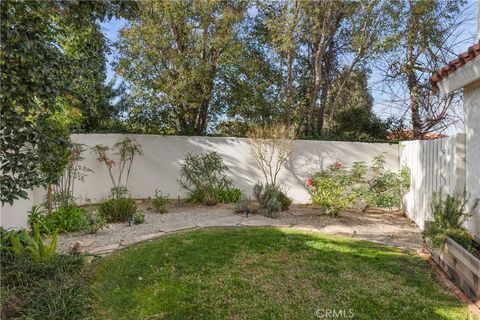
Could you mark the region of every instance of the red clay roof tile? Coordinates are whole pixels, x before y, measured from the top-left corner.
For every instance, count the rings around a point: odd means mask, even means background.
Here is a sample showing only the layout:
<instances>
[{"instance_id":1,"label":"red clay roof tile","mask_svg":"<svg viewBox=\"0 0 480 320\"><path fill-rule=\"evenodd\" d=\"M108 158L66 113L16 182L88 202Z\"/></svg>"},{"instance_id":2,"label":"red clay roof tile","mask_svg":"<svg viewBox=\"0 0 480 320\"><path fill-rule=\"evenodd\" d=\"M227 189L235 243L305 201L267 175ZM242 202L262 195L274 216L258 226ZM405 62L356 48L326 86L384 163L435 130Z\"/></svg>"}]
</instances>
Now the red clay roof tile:
<instances>
[{"instance_id":1,"label":"red clay roof tile","mask_svg":"<svg viewBox=\"0 0 480 320\"><path fill-rule=\"evenodd\" d=\"M454 72L464 65L467 62L473 59L477 56L480 56L480 42L476 44L469 47L467 51L462 53L458 55L457 59L451 61L445 66L435 72L430 78L430 82L433 90L438 91L439 90L437 82L441 81L445 77Z\"/></svg>"}]
</instances>

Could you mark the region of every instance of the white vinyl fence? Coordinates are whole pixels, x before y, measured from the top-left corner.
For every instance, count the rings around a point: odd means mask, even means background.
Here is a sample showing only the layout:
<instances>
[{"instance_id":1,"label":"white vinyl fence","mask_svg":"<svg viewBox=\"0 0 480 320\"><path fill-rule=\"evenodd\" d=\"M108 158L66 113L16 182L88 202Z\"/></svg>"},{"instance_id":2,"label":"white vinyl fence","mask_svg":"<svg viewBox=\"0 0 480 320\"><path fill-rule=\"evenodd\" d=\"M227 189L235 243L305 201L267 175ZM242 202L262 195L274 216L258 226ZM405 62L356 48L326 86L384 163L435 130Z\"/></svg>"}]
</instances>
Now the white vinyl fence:
<instances>
[{"instance_id":1,"label":"white vinyl fence","mask_svg":"<svg viewBox=\"0 0 480 320\"><path fill-rule=\"evenodd\" d=\"M402 142L399 149L400 155L400 166L405 166L411 169L411 186L410 191L404 196L405 209L408 216L412 220L423 229L426 221L432 220L430 209L430 204L433 192L440 192L444 195L449 194L462 194L465 189L466 174L465 151L465 134L459 134L455 136L435 140L423 141L412 141ZM473 232L473 226L467 225Z\"/></svg>"}]
</instances>

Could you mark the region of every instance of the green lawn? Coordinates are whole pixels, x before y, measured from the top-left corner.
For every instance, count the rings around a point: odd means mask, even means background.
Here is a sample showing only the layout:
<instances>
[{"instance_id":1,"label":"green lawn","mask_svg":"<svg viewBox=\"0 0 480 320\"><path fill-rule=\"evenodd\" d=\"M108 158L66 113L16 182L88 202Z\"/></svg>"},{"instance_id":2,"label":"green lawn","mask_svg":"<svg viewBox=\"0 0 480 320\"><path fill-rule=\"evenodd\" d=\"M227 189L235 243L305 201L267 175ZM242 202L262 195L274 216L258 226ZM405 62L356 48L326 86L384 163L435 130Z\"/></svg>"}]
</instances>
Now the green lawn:
<instances>
[{"instance_id":1,"label":"green lawn","mask_svg":"<svg viewBox=\"0 0 480 320\"><path fill-rule=\"evenodd\" d=\"M93 286L97 296L95 310L100 319L317 319L330 309L347 316L353 312L353 319L462 319L470 319L466 307L448 290L437 283L435 272L428 264L416 256L392 248L346 238L279 229L261 228L238 228L234 229L211 229L175 234L127 249L98 262Z\"/></svg>"}]
</instances>

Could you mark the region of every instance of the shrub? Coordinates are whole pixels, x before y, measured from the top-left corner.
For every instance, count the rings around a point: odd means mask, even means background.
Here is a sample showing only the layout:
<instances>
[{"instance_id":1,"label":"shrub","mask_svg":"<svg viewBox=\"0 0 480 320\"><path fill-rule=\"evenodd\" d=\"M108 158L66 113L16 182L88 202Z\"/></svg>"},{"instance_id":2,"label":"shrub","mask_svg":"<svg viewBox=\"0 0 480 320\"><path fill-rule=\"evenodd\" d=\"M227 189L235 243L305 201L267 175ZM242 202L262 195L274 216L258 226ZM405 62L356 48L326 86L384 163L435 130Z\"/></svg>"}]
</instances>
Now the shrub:
<instances>
[{"instance_id":1,"label":"shrub","mask_svg":"<svg viewBox=\"0 0 480 320\"><path fill-rule=\"evenodd\" d=\"M235 203L239 201L243 195L243 191L237 188L233 188L222 189L218 189L214 191L215 196L218 201L222 203Z\"/></svg>"},{"instance_id":2,"label":"shrub","mask_svg":"<svg viewBox=\"0 0 480 320\"><path fill-rule=\"evenodd\" d=\"M95 234L105 226L107 222L104 216L96 212L92 211L88 211L85 217L86 221L86 223L83 229L84 232L91 234Z\"/></svg>"},{"instance_id":3,"label":"shrub","mask_svg":"<svg viewBox=\"0 0 480 320\"><path fill-rule=\"evenodd\" d=\"M254 187L253 192L254 198L259 202L260 206L267 216L275 216L279 212L283 210L287 210L291 204L292 200L281 191L278 186L267 184L264 187L262 183L257 183Z\"/></svg>"},{"instance_id":4,"label":"shrub","mask_svg":"<svg viewBox=\"0 0 480 320\"><path fill-rule=\"evenodd\" d=\"M117 198L109 199L105 201L100 204L99 209L100 214L104 217L107 222L126 222L137 210L137 206L135 200L132 198L120 197L122 198Z\"/></svg>"},{"instance_id":5,"label":"shrub","mask_svg":"<svg viewBox=\"0 0 480 320\"><path fill-rule=\"evenodd\" d=\"M163 196L161 192L158 192L156 189L155 193L155 197L152 199L151 204L155 211L159 213L163 213L167 212L168 200L168 196Z\"/></svg>"},{"instance_id":6,"label":"shrub","mask_svg":"<svg viewBox=\"0 0 480 320\"><path fill-rule=\"evenodd\" d=\"M145 222L145 215L142 213L138 212L136 213L135 213L133 217L133 221L135 225L142 224Z\"/></svg>"},{"instance_id":7,"label":"shrub","mask_svg":"<svg viewBox=\"0 0 480 320\"><path fill-rule=\"evenodd\" d=\"M358 188L360 196L367 204L367 206L386 208L399 207L401 204L402 189L408 189L410 185L410 173L408 168L403 168L398 172L393 172L385 169L385 159L383 155L377 155L374 159L370 167L366 169L365 177L353 177L352 183L362 183L362 187Z\"/></svg>"},{"instance_id":8,"label":"shrub","mask_svg":"<svg viewBox=\"0 0 480 320\"><path fill-rule=\"evenodd\" d=\"M29 214L29 222L30 226L37 224L41 234L51 234L55 231L62 233L78 231L90 229L91 220L89 220L89 215L86 209L73 205L60 205L58 209L49 215L38 206L33 207Z\"/></svg>"},{"instance_id":9,"label":"shrub","mask_svg":"<svg viewBox=\"0 0 480 320\"><path fill-rule=\"evenodd\" d=\"M369 167L365 162L355 162L350 170L345 169L342 164L338 161L331 165L325 170L314 175L309 181L308 185L311 198L313 203L326 208L327 212L334 217L338 216L340 212L352 206L355 201L362 200L366 203L365 210L372 206L376 207L389 208L396 206L400 206L403 190L409 189L410 179L410 173L407 168L403 168L398 172L391 172L385 168L385 160L383 155L377 155Z\"/></svg>"},{"instance_id":10,"label":"shrub","mask_svg":"<svg viewBox=\"0 0 480 320\"><path fill-rule=\"evenodd\" d=\"M315 175L312 179L312 184L309 189L312 201L315 204L325 208L327 213L336 218L341 212L351 206L355 202L357 198L356 194L352 188L351 181L351 174L343 167L341 163L337 162L335 164L328 167L327 170L321 172Z\"/></svg>"},{"instance_id":11,"label":"shrub","mask_svg":"<svg viewBox=\"0 0 480 320\"><path fill-rule=\"evenodd\" d=\"M227 178L228 167L223 163L223 159L215 152L201 154L188 154L181 168L180 174L182 178L179 182L189 193L187 201L191 203L201 203L207 205L213 205L222 202L236 202L239 198L240 190L233 188L231 180Z\"/></svg>"},{"instance_id":12,"label":"shrub","mask_svg":"<svg viewBox=\"0 0 480 320\"><path fill-rule=\"evenodd\" d=\"M244 213L248 214L248 213L252 212L251 204L250 198L249 198L244 195L242 195L235 205L235 213Z\"/></svg>"},{"instance_id":13,"label":"shrub","mask_svg":"<svg viewBox=\"0 0 480 320\"><path fill-rule=\"evenodd\" d=\"M430 206L434 220L426 224L424 232L425 237L430 240L430 244L435 248L441 247L444 243L447 237L449 237L456 241L466 249L475 254L478 254L473 244L473 240L467 231L462 226L464 222L475 213L479 203L479 199L475 200L469 209L468 200L465 193L462 196L458 195L447 195L444 199L440 193L433 193L432 200Z\"/></svg>"}]
</instances>

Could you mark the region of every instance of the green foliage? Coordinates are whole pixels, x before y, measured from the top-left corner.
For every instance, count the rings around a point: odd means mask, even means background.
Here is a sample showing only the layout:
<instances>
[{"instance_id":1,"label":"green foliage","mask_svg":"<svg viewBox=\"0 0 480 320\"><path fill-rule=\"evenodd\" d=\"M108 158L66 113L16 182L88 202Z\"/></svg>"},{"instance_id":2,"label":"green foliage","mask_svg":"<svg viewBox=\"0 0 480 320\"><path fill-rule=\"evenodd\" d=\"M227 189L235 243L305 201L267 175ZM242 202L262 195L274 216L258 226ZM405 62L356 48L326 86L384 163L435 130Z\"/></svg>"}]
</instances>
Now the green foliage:
<instances>
[{"instance_id":1,"label":"green foliage","mask_svg":"<svg viewBox=\"0 0 480 320\"><path fill-rule=\"evenodd\" d=\"M368 206L385 208L398 207L401 205L401 200L402 190L407 190L410 186L410 172L408 168L403 168L398 172L392 172L385 169L385 160L382 154L375 157L371 165L367 170L365 178L355 182L362 182L364 185L359 187L360 197L365 200Z\"/></svg>"},{"instance_id":2,"label":"green foliage","mask_svg":"<svg viewBox=\"0 0 480 320\"><path fill-rule=\"evenodd\" d=\"M56 252L58 240L58 233L55 231L49 243L42 238L38 225L33 225L33 237L27 234L15 232L8 232L4 236L9 238L4 242L10 244L10 246L3 247L3 240L2 243L2 249L8 248L12 250L15 254L20 255L28 255L35 261L46 261L52 259Z\"/></svg>"},{"instance_id":3,"label":"green foliage","mask_svg":"<svg viewBox=\"0 0 480 320\"><path fill-rule=\"evenodd\" d=\"M1 266L2 278L0 278L2 294L1 315L2 319L88 319L91 315L91 293L86 276L83 256L75 255L55 255L47 260L34 260L27 254L20 254L11 253L2 255Z\"/></svg>"},{"instance_id":4,"label":"green foliage","mask_svg":"<svg viewBox=\"0 0 480 320\"><path fill-rule=\"evenodd\" d=\"M246 10L246 1L217 1L206 4L199 2L139 2L139 14L128 26L121 31L121 36L118 46L120 57L116 71L133 86L134 90L130 90L133 102L127 100L125 111L131 116L127 118L137 126L152 127L152 123L157 125L156 133L205 134L210 113L214 86L218 78L218 73L235 58L235 46L237 34L236 28L241 21Z\"/></svg>"},{"instance_id":5,"label":"green foliage","mask_svg":"<svg viewBox=\"0 0 480 320\"><path fill-rule=\"evenodd\" d=\"M121 197L119 198L114 198L106 200L99 205L99 213L105 218L107 222L127 222L128 218L133 216L137 210L137 206L135 200L132 198Z\"/></svg>"},{"instance_id":6,"label":"green foliage","mask_svg":"<svg viewBox=\"0 0 480 320\"><path fill-rule=\"evenodd\" d=\"M188 154L181 168L180 174L182 178L179 182L189 193L188 198L189 203L201 203L207 205L213 205L222 202L236 202L240 198L242 191L233 187L231 180L227 178L228 168L223 162L223 158L215 152L201 154Z\"/></svg>"},{"instance_id":7,"label":"green foliage","mask_svg":"<svg viewBox=\"0 0 480 320\"><path fill-rule=\"evenodd\" d=\"M327 209L327 213L331 214L333 217L337 217L342 211L350 207L358 200L363 200L366 204L365 210L371 207L389 208L401 205L402 193L410 187L410 173L408 168L403 168L398 172L392 172L386 169L384 156L382 154L375 157L370 166L363 162L355 162L349 171L339 162L329 166L326 170L316 174L312 177L312 183L309 187L312 202Z\"/></svg>"},{"instance_id":8,"label":"green foliage","mask_svg":"<svg viewBox=\"0 0 480 320\"><path fill-rule=\"evenodd\" d=\"M284 210L288 210L289 206L291 205L292 201L280 188L275 185L266 184L265 187L262 183L257 183L253 189L253 195L260 205L260 206L267 216L276 216L279 212Z\"/></svg>"},{"instance_id":9,"label":"green foliage","mask_svg":"<svg viewBox=\"0 0 480 320\"><path fill-rule=\"evenodd\" d=\"M48 214L38 206L33 206L29 214L28 220L31 227L35 226L36 224L41 234L45 234L49 235L55 233L53 232L63 233L79 231L84 231L88 233L95 233L105 225L104 218L93 212L89 212L87 209L79 207L75 205L61 205L58 209L50 214Z\"/></svg>"},{"instance_id":10,"label":"green foliage","mask_svg":"<svg viewBox=\"0 0 480 320\"><path fill-rule=\"evenodd\" d=\"M342 166L337 163L328 167L327 169L313 176L312 182L313 183L309 190L311 195L312 202L317 205L324 207L327 213L334 217L336 217L344 210L350 207L357 199L357 194L352 185L352 177L360 174L362 169L358 164L354 174L352 174Z\"/></svg>"},{"instance_id":11,"label":"green foliage","mask_svg":"<svg viewBox=\"0 0 480 320\"><path fill-rule=\"evenodd\" d=\"M96 110L99 106L98 96L104 103L108 103L109 96L104 94L105 90L99 90L104 84L105 58L103 52L104 40L99 30L99 21L114 14L123 15L132 4L125 2L118 4L112 1L1 1L1 11L2 49L0 53L1 87L0 141L1 175L0 179L2 204L8 203L12 204L14 200L28 197L27 190L37 186L45 186L50 183L56 182L66 163L65 151L68 145L71 121L64 115L73 110L75 106L90 107L89 111ZM88 30L95 31L93 37L74 37ZM89 56L82 59L75 59L80 55Z\"/></svg>"},{"instance_id":12,"label":"green foliage","mask_svg":"<svg viewBox=\"0 0 480 320\"><path fill-rule=\"evenodd\" d=\"M243 191L237 188L231 187L230 188L224 189L219 189L214 191L215 196L218 201L222 203L235 203L239 201L243 194Z\"/></svg>"},{"instance_id":13,"label":"green foliage","mask_svg":"<svg viewBox=\"0 0 480 320\"><path fill-rule=\"evenodd\" d=\"M93 211L87 211L85 217L85 222L86 222L82 229L85 232L89 234L95 234L105 226L107 222L104 216L103 216L97 212Z\"/></svg>"},{"instance_id":14,"label":"green foliage","mask_svg":"<svg viewBox=\"0 0 480 320\"><path fill-rule=\"evenodd\" d=\"M154 208L156 212L160 213L164 213L167 212L168 208L168 202L169 204L168 196L165 196L161 194L163 193L156 190L155 191L155 195L151 202L152 207Z\"/></svg>"},{"instance_id":15,"label":"green foliage","mask_svg":"<svg viewBox=\"0 0 480 320\"><path fill-rule=\"evenodd\" d=\"M462 195L447 195L444 197L438 193L433 193L430 208L434 220L425 224L424 236L429 239L431 244L436 248L443 246L446 237L450 237L456 241L466 249L473 253L477 253L473 243L472 237L469 234L463 227L468 218L474 215L479 205L479 199L475 200L470 207L465 193Z\"/></svg>"},{"instance_id":16,"label":"green foliage","mask_svg":"<svg viewBox=\"0 0 480 320\"><path fill-rule=\"evenodd\" d=\"M133 221L135 225L142 224L145 222L145 215L142 213L138 212L136 213L135 213L133 217Z\"/></svg>"}]
</instances>

